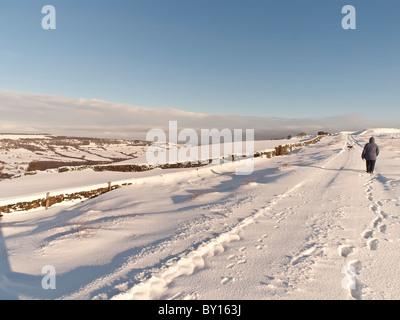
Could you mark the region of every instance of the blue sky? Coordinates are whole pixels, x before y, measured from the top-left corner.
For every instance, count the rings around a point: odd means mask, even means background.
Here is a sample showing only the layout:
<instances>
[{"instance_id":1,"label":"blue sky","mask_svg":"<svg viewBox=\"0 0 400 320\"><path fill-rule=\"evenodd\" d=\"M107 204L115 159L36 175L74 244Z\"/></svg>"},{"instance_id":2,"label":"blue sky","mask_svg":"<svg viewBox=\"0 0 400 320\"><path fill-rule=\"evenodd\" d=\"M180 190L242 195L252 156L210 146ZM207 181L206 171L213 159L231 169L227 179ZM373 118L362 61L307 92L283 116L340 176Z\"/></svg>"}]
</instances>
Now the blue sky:
<instances>
[{"instance_id":1,"label":"blue sky","mask_svg":"<svg viewBox=\"0 0 400 320\"><path fill-rule=\"evenodd\" d=\"M263 117L301 118L335 116L349 114L365 114L369 119L390 120L400 117L400 36L400 2L392 0L349 0L343 1L299 0L128 0L103 1L99 0L0 0L0 90L11 90L78 98L97 99L153 108L170 108L199 113ZM49 4L57 9L57 30L46 30L41 29L42 7ZM348 4L354 5L357 11L357 30L342 30L342 7Z\"/></svg>"}]
</instances>

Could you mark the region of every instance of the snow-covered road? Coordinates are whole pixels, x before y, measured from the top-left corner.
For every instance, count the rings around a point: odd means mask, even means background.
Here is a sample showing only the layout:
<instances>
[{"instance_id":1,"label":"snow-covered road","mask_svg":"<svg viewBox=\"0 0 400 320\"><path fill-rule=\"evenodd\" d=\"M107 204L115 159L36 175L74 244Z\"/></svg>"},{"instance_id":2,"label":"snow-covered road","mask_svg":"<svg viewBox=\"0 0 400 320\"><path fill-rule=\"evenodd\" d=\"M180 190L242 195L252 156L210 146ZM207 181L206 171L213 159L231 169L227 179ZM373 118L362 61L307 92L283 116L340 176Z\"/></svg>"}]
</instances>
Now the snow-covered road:
<instances>
[{"instance_id":1,"label":"snow-covered road","mask_svg":"<svg viewBox=\"0 0 400 320\"><path fill-rule=\"evenodd\" d=\"M370 131L354 134L345 133L327 137L316 144L299 149L284 157L256 159L254 173L247 177L234 175L237 163L182 171L150 177L135 185L120 189L71 207L61 207L25 214L14 214L3 217L0 238L2 277L0 297L83 299L399 299L400 278L396 269L400 259L400 241L399 199L400 171L396 162L400 157L400 140L397 133ZM373 133L382 149L374 176L367 174L360 156L362 148ZM40 284L43 265L53 265L57 273L57 290L43 290ZM355 149L346 148L351 144Z\"/></svg>"},{"instance_id":2,"label":"snow-covered road","mask_svg":"<svg viewBox=\"0 0 400 320\"><path fill-rule=\"evenodd\" d=\"M398 251L398 245L387 234L387 220L397 221L397 215L390 215L381 210L385 206L385 212L395 212L399 200L386 193L383 175L372 177L364 172L363 163L360 158L362 141L350 136L342 136L336 143L332 142L331 152L319 151L327 145L316 146L303 155L294 155L286 161L297 161L294 168L282 167L294 171L273 183L254 183L250 204L239 211L252 213L223 233L217 232L215 237L186 255L176 263L115 298L141 299L166 298L243 299L354 299L397 298L397 290L389 291L381 284L393 285L394 270L385 269L374 279L370 279L368 270L373 269L376 263L374 256L382 241L384 250L389 256L391 250ZM357 146L355 151L347 148L349 144Z\"/></svg>"}]
</instances>

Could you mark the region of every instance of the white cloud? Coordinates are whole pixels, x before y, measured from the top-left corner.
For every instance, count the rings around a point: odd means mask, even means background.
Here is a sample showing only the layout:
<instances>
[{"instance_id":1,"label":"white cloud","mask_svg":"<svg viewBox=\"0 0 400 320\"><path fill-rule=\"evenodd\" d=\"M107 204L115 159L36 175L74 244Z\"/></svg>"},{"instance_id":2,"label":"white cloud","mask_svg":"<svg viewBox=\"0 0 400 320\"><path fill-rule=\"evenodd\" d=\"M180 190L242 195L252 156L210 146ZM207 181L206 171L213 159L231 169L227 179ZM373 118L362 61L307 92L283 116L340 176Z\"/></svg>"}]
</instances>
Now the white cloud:
<instances>
[{"instance_id":1,"label":"white cloud","mask_svg":"<svg viewBox=\"0 0 400 320\"><path fill-rule=\"evenodd\" d=\"M159 128L167 131L169 121L177 121L179 128L192 128L196 130L216 128L243 129L255 129L256 139L282 137L289 135L293 135L303 131L314 134L321 130L332 132L343 130L359 130L370 127L396 127L399 123L370 121L362 116L358 115L350 115L322 118L306 118L302 119L254 117L250 116L214 115L190 112L168 108L158 109L104 101L95 99L78 99L49 95L0 90L0 131L9 132L47 133L65 135L115 138L134 139L145 139L147 131L153 128Z\"/></svg>"}]
</instances>

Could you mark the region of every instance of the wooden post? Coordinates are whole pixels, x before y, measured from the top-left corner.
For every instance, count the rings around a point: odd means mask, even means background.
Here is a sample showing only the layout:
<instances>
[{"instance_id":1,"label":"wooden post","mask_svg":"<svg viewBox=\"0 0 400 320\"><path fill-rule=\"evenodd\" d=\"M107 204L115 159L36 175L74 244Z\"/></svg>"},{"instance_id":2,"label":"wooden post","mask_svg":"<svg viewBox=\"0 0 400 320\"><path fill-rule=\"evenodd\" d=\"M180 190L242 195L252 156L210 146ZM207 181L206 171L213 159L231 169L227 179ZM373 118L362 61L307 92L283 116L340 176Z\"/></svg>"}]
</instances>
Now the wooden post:
<instances>
[{"instance_id":1,"label":"wooden post","mask_svg":"<svg viewBox=\"0 0 400 320\"><path fill-rule=\"evenodd\" d=\"M111 191L111 182L112 184L111 180L109 183L108 181L108 191Z\"/></svg>"},{"instance_id":2,"label":"wooden post","mask_svg":"<svg viewBox=\"0 0 400 320\"><path fill-rule=\"evenodd\" d=\"M48 210L49 206L50 196L50 192L47 192L46 195L46 200L45 207L46 205L46 210Z\"/></svg>"}]
</instances>

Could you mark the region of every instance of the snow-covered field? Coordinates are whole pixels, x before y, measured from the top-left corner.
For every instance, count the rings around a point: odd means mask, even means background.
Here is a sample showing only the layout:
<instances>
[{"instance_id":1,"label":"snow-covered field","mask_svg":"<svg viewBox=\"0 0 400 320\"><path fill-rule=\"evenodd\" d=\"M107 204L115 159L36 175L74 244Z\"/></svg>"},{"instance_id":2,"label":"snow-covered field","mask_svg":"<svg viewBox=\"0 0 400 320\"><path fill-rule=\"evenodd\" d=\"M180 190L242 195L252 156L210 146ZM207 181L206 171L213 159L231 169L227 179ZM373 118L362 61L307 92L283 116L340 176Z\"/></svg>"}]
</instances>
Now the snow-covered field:
<instances>
[{"instance_id":1,"label":"snow-covered field","mask_svg":"<svg viewBox=\"0 0 400 320\"><path fill-rule=\"evenodd\" d=\"M397 269L400 262L400 165L400 129L372 129L361 132L347 132L325 137L320 142L298 149L283 157L255 158L255 170L249 177L234 174L239 162L195 168L163 171L158 169L145 173L131 173L134 184L81 203L64 205L30 212L7 214L0 218L0 298L5 299L216 299L236 299L400 299L400 277ZM381 149L374 176L367 174L361 156L362 147L372 135ZM45 290L42 286L47 265L55 271L56 288ZM8 181L35 181L28 190L42 181L39 174ZM74 187L80 173L68 172L69 189ZM17 195L10 191L1 181L0 185L9 198ZM49 177L67 177L43 172ZM29 194L21 187L19 195ZM110 176L101 176L107 181Z\"/></svg>"},{"instance_id":2,"label":"snow-covered field","mask_svg":"<svg viewBox=\"0 0 400 320\"><path fill-rule=\"evenodd\" d=\"M4 174L8 177L14 177L25 174L31 162L45 162L50 163L55 162L67 164L85 164L89 162L94 163L113 163L113 162L133 159L142 156L146 150L146 143L139 141L71 137L67 137L50 135L30 135L8 134L0 134L0 182Z\"/></svg>"}]
</instances>

